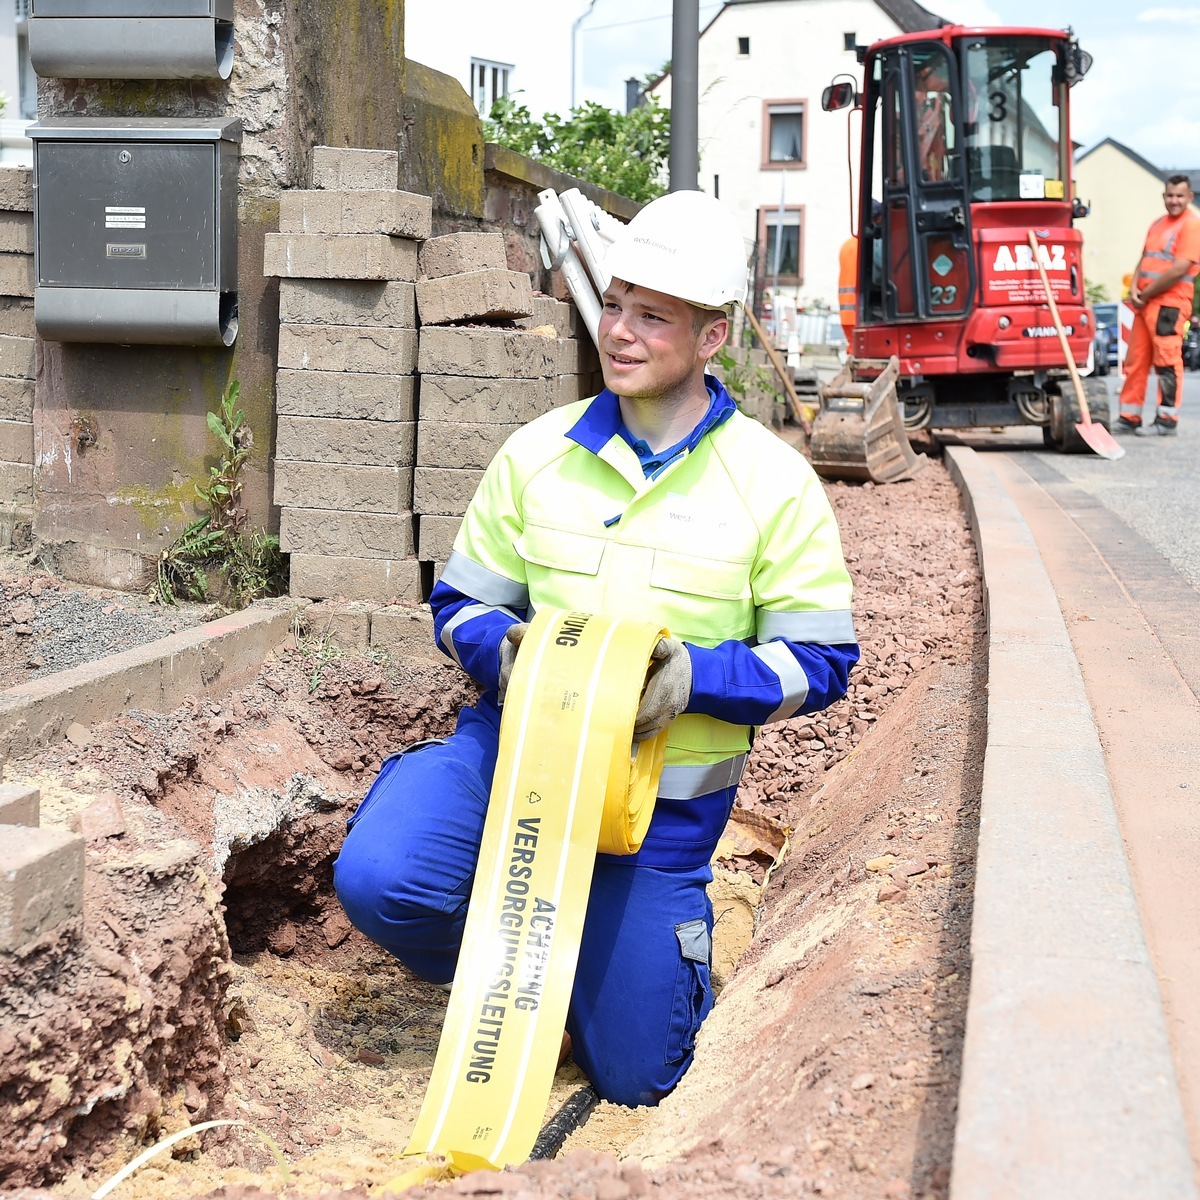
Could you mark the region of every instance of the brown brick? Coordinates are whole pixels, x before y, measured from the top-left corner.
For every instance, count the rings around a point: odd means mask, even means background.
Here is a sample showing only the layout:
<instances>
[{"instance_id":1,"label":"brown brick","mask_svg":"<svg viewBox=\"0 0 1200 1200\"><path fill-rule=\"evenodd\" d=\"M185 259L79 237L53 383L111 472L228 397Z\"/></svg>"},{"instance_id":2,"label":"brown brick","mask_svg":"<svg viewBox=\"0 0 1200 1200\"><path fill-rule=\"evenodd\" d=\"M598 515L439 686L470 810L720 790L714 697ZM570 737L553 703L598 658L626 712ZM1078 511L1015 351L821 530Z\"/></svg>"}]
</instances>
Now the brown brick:
<instances>
[{"instance_id":1,"label":"brown brick","mask_svg":"<svg viewBox=\"0 0 1200 1200\"><path fill-rule=\"evenodd\" d=\"M415 459L416 423L319 417L279 416L276 446L276 462L288 460L345 465L380 466L411 466Z\"/></svg>"},{"instance_id":2,"label":"brown brick","mask_svg":"<svg viewBox=\"0 0 1200 1200\"><path fill-rule=\"evenodd\" d=\"M32 421L35 383L32 379L0 377L0 420L24 422Z\"/></svg>"},{"instance_id":3,"label":"brown brick","mask_svg":"<svg viewBox=\"0 0 1200 1200\"><path fill-rule=\"evenodd\" d=\"M31 422L0 420L0 461L21 464L33 465L33 426Z\"/></svg>"},{"instance_id":4,"label":"brown brick","mask_svg":"<svg viewBox=\"0 0 1200 1200\"><path fill-rule=\"evenodd\" d=\"M0 857L0 952L15 951L65 921L80 915L83 909L84 843L83 837L59 829L9 826L4 829Z\"/></svg>"},{"instance_id":5,"label":"brown brick","mask_svg":"<svg viewBox=\"0 0 1200 1200\"><path fill-rule=\"evenodd\" d=\"M588 337L583 338L558 338L557 343L556 373L561 375L590 373L600 368L599 359L595 346Z\"/></svg>"},{"instance_id":6,"label":"brown brick","mask_svg":"<svg viewBox=\"0 0 1200 1200\"><path fill-rule=\"evenodd\" d=\"M264 275L294 278L323 278L381 280L414 280L416 275L417 243L408 239L392 238L382 234L345 235L268 233L265 238Z\"/></svg>"},{"instance_id":7,"label":"brown brick","mask_svg":"<svg viewBox=\"0 0 1200 1200\"><path fill-rule=\"evenodd\" d=\"M554 391L556 406L566 405L596 395L600 389L596 386L594 381L590 375L576 374L569 374L556 377Z\"/></svg>"},{"instance_id":8,"label":"brown brick","mask_svg":"<svg viewBox=\"0 0 1200 1200\"><path fill-rule=\"evenodd\" d=\"M282 369L276 373L276 411L281 416L301 416L406 422L415 420L415 376L397 376L348 372Z\"/></svg>"},{"instance_id":9,"label":"brown brick","mask_svg":"<svg viewBox=\"0 0 1200 1200\"><path fill-rule=\"evenodd\" d=\"M503 424L525 423L555 407L555 387L549 378L511 379L498 380L466 376L429 374L420 377L420 419L439 421L492 422Z\"/></svg>"},{"instance_id":10,"label":"brown brick","mask_svg":"<svg viewBox=\"0 0 1200 1200\"><path fill-rule=\"evenodd\" d=\"M393 599L420 600L422 595L420 564L414 559L406 560L292 554L290 562L290 591L292 595L317 599L340 597L350 600Z\"/></svg>"},{"instance_id":11,"label":"brown brick","mask_svg":"<svg viewBox=\"0 0 1200 1200\"><path fill-rule=\"evenodd\" d=\"M393 190L285 191L280 196L280 232L288 233L364 234L375 233L420 240L430 238L432 227L432 202L431 197Z\"/></svg>"},{"instance_id":12,"label":"brown brick","mask_svg":"<svg viewBox=\"0 0 1200 1200\"><path fill-rule=\"evenodd\" d=\"M403 559L415 555L412 513L391 514L286 508L281 512L280 531L281 548L287 552L314 555L335 554L339 556Z\"/></svg>"},{"instance_id":13,"label":"brown brick","mask_svg":"<svg viewBox=\"0 0 1200 1200\"><path fill-rule=\"evenodd\" d=\"M12 336L33 338L36 332L35 325L33 300L26 297L0 296L0 334Z\"/></svg>"},{"instance_id":14,"label":"brown brick","mask_svg":"<svg viewBox=\"0 0 1200 1200\"><path fill-rule=\"evenodd\" d=\"M282 507L325 509L396 514L410 510L414 469L407 467L342 466L319 463L276 461L274 476L274 503Z\"/></svg>"},{"instance_id":15,"label":"brown brick","mask_svg":"<svg viewBox=\"0 0 1200 1200\"><path fill-rule=\"evenodd\" d=\"M428 609L395 605L376 609L371 613L370 624L371 648L385 652L394 657L418 657L444 662L448 660L435 645L432 614Z\"/></svg>"},{"instance_id":16,"label":"brown brick","mask_svg":"<svg viewBox=\"0 0 1200 1200\"><path fill-rule=\"evenodd\" d=\"M13 253L32 254L34 250L33 229L33 215L22 212L12 212L0 211L0 251Z\"/></svg>"},{"instance_id":17,"label":"brown brick","mask_svg":"<svg viewBox=\"0 0 1200 1200\"><path fill-rule=\"evenodd\" d=\"M482 478L484 472L479 469L465 469L417 467L414 474L413 512L421 514L460 516L464 513Z\"/></svg>"},{"instance_id":18,"label":"brown brick","mask_svg":"<svg viewBox=\"0 0 1200 1200\"><path fill-rule=\"evenodd\" d=\"M279 330L278 365L284 368L358 372L388 375L409 375L414 369L417 358L417 332L409 329L367 328L348 326L284 325Z\"/></svg>"},{"instance_id":19,"label":"brown brick","mask_svg":"<svg viewBox=\"0 0 1200 1200\"><path fill-rule=\"evenodd\" d=\"M492 269L418 281L416 285L417 308L422 325L435 325L467 320L513 319L528 315L532 307L532 286L528 276L520 272Z\"/></svg>"},{"instance_id":20,"label":"brown brick","mask_svg":"<svg viewBox=\"0 0 1200 1200\"><path fill-rule=\"evenodd\" d=\"M38 827L40 819L40 789L26 785L6 784L0 786L0 825L17 825L33 828Z\"/></svg>"},{"instance_id":21,"label":"brown brick","mask_svg":"<svg viewBox=\"0 0 1200 1200\"><path fill-rule=\"evenodd\" d=\"M33 379L34 375L34 361L35 339L0 335L0 377Z\"/></svg>"},{"instance_id":22,"label":"brown brick","mask_svg":"<svg viewBox=\"0 0 1200 1200\"><path fill-rule=\"evenodd\" d=\"M346 651L363 651L369 647L370 624L373 607L369 602L356 601L346 602L324 601L313 604L304 611L302 618L308 636L328 637L337 645Z\"/></svg>"},{"instance_id":23,"label":"brown brick","mask_svg":"<svg viewBox=\"0 0 1200 1200\"><path fill-rule=\"evenodd\" d=\"M285 280L280 281L280 321L286 323L311 323L353 326L417 327L414 283L403 281L349 280Z\"/></svg>"},{"instance_id":24,"label":"brown brick","mask_svg":"<svg viewBox=\"0 0 1200 1200\"><path fill-rule=\"evenodd\" d=\"M31 508L33 502L33 466L28 464L9 463L0 461L0 510L23 509Z\"/></svg>"},{"instance_id":25,"label":"brown brick","mask_svg":"<svg viewBox=\"0 0 1200 1200\"><path fill-rule=\"evenodd\" d=\"M574 305L540 293L534 293L531 315L520 321L521 327L530 329L550 325L554 327L559 337L589 336L578 312Z\"/></svg>"},{"instance_id":26,"label":"brown brick","mask_svg":"<svg viewBox=\"0 0 1200 1200\"><path fill-rule=\"evenodd\" d=\"M522 426L490 423L435 422L423 419L419 425L417 447L417 465L421 467L486 468L509 435Z\"/></svg>"},{"instance_id":27,"label":"brown brick","mask_svg":"<svg viewBox=\"0 0 1200 1200\"><path fill-rule=\"evenodd\" d=\"M453 548L453 543L463 519L459 516L421 515L418 519L418 557L424 561L447 561Z\"/></svg>"},{"instance_id":28,"label":"brown brick","mask_svg":"<svg viewBox=\"0 0 1200 1200\"><path fill-rule=\"evenodd\" d=\"M32 298L34 293L34 261L32 255L12 253L0 253L0 295L17 297Z\"/></svg>"},{"instance_id":29,"label":"brown brick","mask_svg":"<svg viewBox=\"0 0 1200 1200\"><path fill-rule=\"evenodd\" d=\"M312 182L314 188L368 190L393 189L397 186L399 157L396 151L319 146L314 148L312 162Z\"/></svg>"},{"instance_id":30,"label":"brown brick","mask_svg":"<svg viewBox=\"0 0 1200 1200\"><path fill-rule=\"evenodd\" d=\"M507 262L504 235L498 233L461 232L444 235L424 241L419 256L419 270L422 277L433 278L487 269L507 269Z\"/></svg>"},{"instance_id":31,"label":"brown brick","mask_svg":"<svg viewBox=\"0 0 1200 1200\"><path fill-rule=\"evenodd\" d=\"M421 329L418 368L422 374L464 375L495 379L510 378L534 378L557 375L557 340L529 331L435 326Z\"/></svg>"},{"instance_id":32,"label":"brown brick","mask_svg":"<svg viewBox=\"0 0 1200 1200\"><path fill-rule=\"evenodd\" d=\"M0 171L0 210L33 213L32 168L25 167L1 166Z\"/></svg>"}]
</instances>

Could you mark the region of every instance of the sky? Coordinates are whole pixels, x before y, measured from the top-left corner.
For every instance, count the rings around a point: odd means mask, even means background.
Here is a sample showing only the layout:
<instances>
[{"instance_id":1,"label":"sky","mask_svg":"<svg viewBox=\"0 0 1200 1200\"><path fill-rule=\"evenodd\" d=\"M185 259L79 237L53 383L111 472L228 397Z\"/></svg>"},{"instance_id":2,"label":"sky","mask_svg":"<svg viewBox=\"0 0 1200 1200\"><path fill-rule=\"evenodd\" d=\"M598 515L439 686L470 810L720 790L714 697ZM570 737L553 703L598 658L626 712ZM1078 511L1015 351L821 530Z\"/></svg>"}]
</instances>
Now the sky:
<instances>
[{"instance_id":1,"label":"sky","mask_svg":"<svg viewBox=\"0 0 1200 1200\"><path fill-rule=\"evenodd\" d=\"M1160 167L1200 168L1200 0L922 0L927 8L957 23L1020 25L1074 29L1083 48L1093 55L1094 64L1086 79L1074 89L1072 110L1073 138L1087 148L1111 136ZM577 50L581 85L578 99L594 99L616 108L624 107L624 79L655 73L671 55L671 0L595 0L581 25ZM722 6L714 0L700 0L701 29ZM572 7L582 14L588 11L587 0L573 0Z\"/></svg>"}]
</instances>

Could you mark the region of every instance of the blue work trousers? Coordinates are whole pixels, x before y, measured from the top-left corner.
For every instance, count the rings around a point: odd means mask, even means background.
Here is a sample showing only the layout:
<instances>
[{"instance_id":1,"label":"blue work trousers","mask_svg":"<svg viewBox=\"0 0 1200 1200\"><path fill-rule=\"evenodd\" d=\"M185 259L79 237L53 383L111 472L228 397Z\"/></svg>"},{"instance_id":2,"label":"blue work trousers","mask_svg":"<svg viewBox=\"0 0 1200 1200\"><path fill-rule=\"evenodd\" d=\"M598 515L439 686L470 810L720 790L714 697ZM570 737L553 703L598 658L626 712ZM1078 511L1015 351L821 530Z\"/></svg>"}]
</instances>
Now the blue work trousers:
<instances>
[{"instance_id":1,"label":"blue work trousers","mask_svg":"<svg viewBox=\"0 0 1200 1200\"><path fill-rule=\"evenodd\" d=\"M709 854L689 845L681 865L651 865L653 849L628 858L598 854L567 1021L573 1056L602 1099L629 1106L655 1104L673 1088L690 1064L696 1032L713 1004L710 980L712 911L705 888L711 877ZM463 709L455 733L443 742L426 743L387 760L354 816L335 867L335 889L351 922L427 982L446 983L454 977L497 755L499 714L487 695L476 708ZM727 817L735 788L674 803L707 810L713 847ZM672 858L660 845L658 859Z\"/></svg>"}]
</instances>

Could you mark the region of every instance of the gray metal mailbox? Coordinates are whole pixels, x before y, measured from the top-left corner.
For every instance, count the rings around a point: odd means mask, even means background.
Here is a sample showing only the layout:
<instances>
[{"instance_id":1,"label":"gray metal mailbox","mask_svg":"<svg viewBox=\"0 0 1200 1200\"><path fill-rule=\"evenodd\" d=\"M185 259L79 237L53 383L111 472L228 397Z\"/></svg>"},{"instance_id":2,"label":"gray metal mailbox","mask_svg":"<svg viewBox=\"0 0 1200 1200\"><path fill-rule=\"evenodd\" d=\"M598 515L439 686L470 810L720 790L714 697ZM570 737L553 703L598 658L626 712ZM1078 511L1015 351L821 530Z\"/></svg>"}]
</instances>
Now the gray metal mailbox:
<instances>
[{"instance_id":1,"label":"gray metal mailbox","mask_svg":"<svg viewBox=\"0 0 1200 1200\"><path fill-rule=\"evenodd\" d=\"M237 180L241 120L200 119L50 118L28 128L34 144L35 324L42 337L60 341L210 345L232 345L237 333Z\"/></svg>"},{"instance_id":2,"label":"gray metal mailbox","mask_svg":"<svg viewBox=\"0 0 1200 1200\"><path fill-rule=\"evenodd\" d=\"M39 76L69 78L159 79L202 77L228 79L234 59L233 0L32 0L28 22L28 43L31 65Z\"/></svg>"}]
</instances>

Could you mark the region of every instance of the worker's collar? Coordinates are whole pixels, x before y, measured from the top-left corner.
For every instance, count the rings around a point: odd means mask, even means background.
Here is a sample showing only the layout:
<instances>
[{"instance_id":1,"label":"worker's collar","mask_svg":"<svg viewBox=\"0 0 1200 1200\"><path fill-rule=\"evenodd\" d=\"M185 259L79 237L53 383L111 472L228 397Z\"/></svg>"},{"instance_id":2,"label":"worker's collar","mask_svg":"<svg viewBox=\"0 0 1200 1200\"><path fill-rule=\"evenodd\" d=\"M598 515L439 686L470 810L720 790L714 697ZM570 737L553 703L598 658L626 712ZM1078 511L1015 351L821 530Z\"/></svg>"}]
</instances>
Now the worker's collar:
<instances>
[{"instance_id":1,"label":"worker's collar","mask_svg":"<svg viewBox=\"0 0 1200 1200\"><path fill-rule=\"evenodd\" d=\"M566 436L596 455L616 435L636 450L636 439L625 427L621 417L618 397L606 387L592 401L577 422L567 431ZM670 450L672 454L694 450L705 435L728 419L736 409L736 405L720 381L715 376L705 374L704 381L710 396L710 402L706 413L688 436Z\"/></svg>"}]
</instances>

